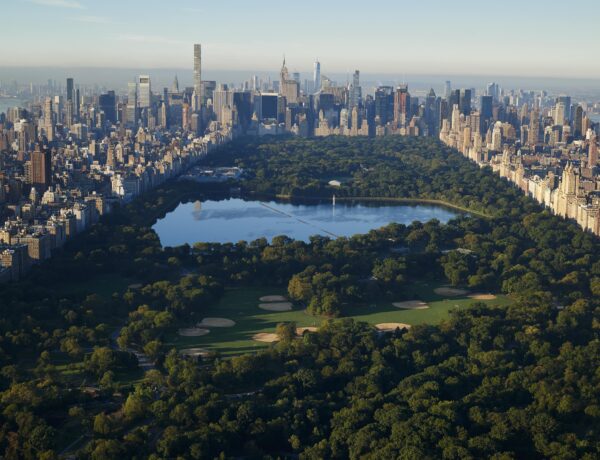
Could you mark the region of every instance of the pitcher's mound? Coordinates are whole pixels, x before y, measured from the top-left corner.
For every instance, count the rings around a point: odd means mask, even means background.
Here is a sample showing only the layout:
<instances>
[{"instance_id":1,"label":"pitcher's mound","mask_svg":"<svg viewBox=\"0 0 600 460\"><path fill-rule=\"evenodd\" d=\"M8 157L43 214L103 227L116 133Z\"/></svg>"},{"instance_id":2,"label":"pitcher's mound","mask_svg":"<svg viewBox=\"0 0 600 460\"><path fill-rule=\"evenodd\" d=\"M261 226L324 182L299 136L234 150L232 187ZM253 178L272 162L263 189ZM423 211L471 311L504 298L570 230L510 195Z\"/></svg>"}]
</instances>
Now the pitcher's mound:
<instances>
[{"instance_id":1,"label":"pitcher's mound","mask_svg":"<svg viewBox=\"0 0 600 460\"><path fill-rule=\"evenodd\" d=\"M198 337L206 335L211 331L207 329L197 328L183 328L178 331L179 335L183 337Z\"/></svg>"},{"instance_id":2,"label":"pitcher's mound","mask_svg":"<svg viewBox=\"0 0 600 460\"><path fill-rule=\"evenodd\" d=\"M379 330L383 332L393 332L397 329L410 329L412 325L401 323L381 323L374 326Z\"/></svg>"},{"instance_id":3,"label":"pitcher's mound","mask_svg":"<svg viewBox=\"0 0 600 460\"><path fill-rule=\"evenodd\" d=\"M399 302L393 303L393 306L400 309L411 310L422 310L427 309L429 308L428 304L421 301L415 300L411 300L413 301L409 301Z\"/></svg>"},{"instance_id":4,"label":"pitcher's mound","mask_svg":"<svg viewBox=\"0 0 600 460\"><path fill-rule=\"evenodd\" d=\"M278 335L274 333L258 333L253 336L253 340L260 342L269 343L271 343L276 342L280 340Z\"/></svg>"},{"instance_id":5,"label":"pitcher's mound","mask_svg":"<svg viewBox=\"0 0 600 460\"><path fill-rule=\"evenodd\" d=\"M292 309L292 303L288 302L282 302L278 303L263 303L259 304L259 308L269 311L280 312L291 311Z\"/></svg>"},{"instance_id":6,"label":"pitcher's mound","mask_svg":"<svg viewBox=\"0 0 600 460\"><path fill-rule=\"evenodd\" d=\"M299 327L297 328L296 329L296 334L300 336L301 336L306 332L316 332L318 331L318 327Z\"/></svg>"},{"instance_id":7,"label":"pitcher's mound","mask_svg":"<svg viewBox=\"0 0 600 460\"><path fill-rule=\"evenodd\" d=\"M434 289L434 291L437 295L451 297L455 297L462 296L468 294L468 291L461 289L452 288L446 287L442 287Z\"/></svg>"},{"instance_id":8,"label":"pitcher's mound","mask_svg":"<svg viewBox=\"0 0 600 460\"><path fill-rule=\"evenodd\" d=\"M475 294L467 296L471 299L476 300L480 300L484 301L489 300L495 300L497 297L495 295L491 294Z\"/></svg>"},{"instance_id":9,"label":"pitcher's mound","mask_svg":"<svg viewBox=\"0 0 600 460\"><path fill-rule=\"evenodd\" d=\"M198 327L232 327L236 325L235 321L229 319L223 318L204 318L199 324L198 322Z\"/></svg>"},{"instance_id":10,"label":"pitcher's mound","mask_svg":"<svg viewBox=\"0 0 600 460\"><path fill-rule=\"evenodd\" d=\"M179 353L183 356L192 357L207 356L209 353L209 351L205 349L201 348L191 348L187 349L181 349Z\"/></svg>"},{"instance_id":11,"label":"pitcher's mound","mask_svg":"<svg viewBox=\"0 0 600 460\"><path fill-rule=\"evenodd\" d=\"M264 296L259 298L260 303L261 302L283 302L287 301L287 298L283 296L279 295L270 295L268 296Z\"/></svg>"}]
</instances>

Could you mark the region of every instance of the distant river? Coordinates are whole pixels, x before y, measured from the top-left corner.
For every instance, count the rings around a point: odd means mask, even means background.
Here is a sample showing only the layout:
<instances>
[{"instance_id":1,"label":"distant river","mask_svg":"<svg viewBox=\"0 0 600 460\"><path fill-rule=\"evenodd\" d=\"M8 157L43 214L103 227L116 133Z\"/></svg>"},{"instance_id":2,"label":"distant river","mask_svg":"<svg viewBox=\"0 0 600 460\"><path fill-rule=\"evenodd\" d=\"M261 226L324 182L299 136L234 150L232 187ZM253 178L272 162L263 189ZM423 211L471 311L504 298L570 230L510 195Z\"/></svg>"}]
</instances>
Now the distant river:
<instances>
[{"instance_id":1,"label":"distant river","mask_svg":"<svg viewBox=\"0 0 600 460\"><path fill-rule=\"evenodd\" d=\"M20 99L16 98L0 97L0 113L6 113L9 107L14 107L18 106L22 107L24 102Z\"/></svg>"},{"instance_id":2,"label":"distant river","mask_svg":"<svg viewBox=\"0 0 600 460\"><path fill-rule=\"evenodd\" d=\"M458 212L443 207L432 205L411 205L382 202L351 203L338 201L335 207L332 203L323 203L302 205L283 202L246 201L242 199L229 199L218 201L209 201L181 204L153 226L159 237L163 246L177 246L186 243L191 245L197 242L215 242L222 243L254 240L263 237L271 240L274 236L285 235L297 240L308 241L310 236L317 235L336 237L363 234L393 222L407 224L417 221L424 222L436 219L444 223L457 216Z\"/></svg>"}]
</instances>

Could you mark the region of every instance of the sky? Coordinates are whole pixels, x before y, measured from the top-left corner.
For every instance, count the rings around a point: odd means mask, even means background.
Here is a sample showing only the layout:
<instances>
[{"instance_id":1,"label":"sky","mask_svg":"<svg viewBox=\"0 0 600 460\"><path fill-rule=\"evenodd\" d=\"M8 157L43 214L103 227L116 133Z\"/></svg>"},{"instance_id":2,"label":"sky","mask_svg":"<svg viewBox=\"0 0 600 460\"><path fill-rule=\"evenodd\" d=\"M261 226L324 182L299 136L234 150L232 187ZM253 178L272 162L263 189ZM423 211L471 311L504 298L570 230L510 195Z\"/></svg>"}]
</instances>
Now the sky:
<instances>
[{"instance_id":1,"label":"sky","mask_svg":"<svg viewBox=\"0 0 600 460\"><path fill-rule=\"evenodd\" d=\"M376 2L324 0L269 2L241 0L60 0L3 0L0 9L3 17L0 39L4 44L0 59L0 67L32 67L191 68L193 43L203 43L203 68L226 70L271 71L280 67L285 54L290 71L310 72L316 57L321 61L323 73L350 73L356 68L365 73L396 74L534 76L569 78L600 78L600 60L596 58L600 45L600 9L596 0L572 0L563 4L549 0L505 0L498 2L475 0L381 0Z\"/></svg>"}]
</instances>

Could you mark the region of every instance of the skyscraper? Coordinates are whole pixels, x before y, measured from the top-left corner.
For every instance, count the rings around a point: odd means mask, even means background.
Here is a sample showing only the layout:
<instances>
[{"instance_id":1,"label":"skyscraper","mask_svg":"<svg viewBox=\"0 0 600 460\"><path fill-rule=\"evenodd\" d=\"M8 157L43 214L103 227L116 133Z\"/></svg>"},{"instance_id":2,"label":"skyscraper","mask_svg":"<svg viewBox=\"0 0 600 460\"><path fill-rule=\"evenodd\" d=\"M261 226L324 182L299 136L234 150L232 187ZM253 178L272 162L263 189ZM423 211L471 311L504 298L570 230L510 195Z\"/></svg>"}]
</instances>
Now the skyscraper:
<instances>
[{"instance_id":1,"label":"skyscraper","mask_svg":"<svg viewBox=\"0 0 600 460\"><path fill-rule=\"evenodd\" d=\"M194 44L194 87L195 99L192 104L195 111L199 110L202 101L204 96L202 93L201 61L201 44Z\"/></svg>"},{"instance_id":2,"label":"skyscraper","mask_svg":"<svg viewBox=\"0 0 600 460\"><path fill-rule=\"evenodd\" d=\"M494 102L498 102L500 95L500 89L497 83L492 82L487 85L486 93L487 95L492 97Z\"/></svg>"},{"instance_id":3,"label":"skyscraper","mask_svg":"<svg viewBox=\"0 0 600 460\"><path fill-rule=\"evenodd\" d=\"M407 84L398 86L394 95L394 123L396 127L403 127L407 122L407 116L410 112L410 97Z\"/></svg>"},{"instance_id":4,"label":"skyscraper","mask_svg":"<svg viewBox=\"0 0 600 460\"><path fill-rule=\"evenodd\" d=\"M140 75L138 78L138 105L140 109L147 108L151 107L151 86L150 77L147 75Z\"/></svg>"},{"instance_id":5,"label":"skyscraper","mask_svg":"<svg viewBox=\"0 0 600 460\"><path fill-rule=\"evenodd\" d=\"M38 144L31 156L31 164L32 184L38 192L42 192L46 190L51 183L51 153L46 149L44 149Z\"/></svg>"},{"instance_id":6,"label":"skyscraper","mask_svg":"<svg viewBox=\"0 0 600 460\"><path fill-rule=\"evenodd\" d=\"M591 168L595 167L598 163L598 151L597 140L596 136L593 136L590 140L589 150L588 163L590 168Z\"/></svg>"},{"instance_id":7,"label":"skyscraper","mask_svg":"<svg viewBox=\"0 0 600 460\"><path fill-rule=\"evenodd\" d=\"M67 88L67 101L71 101L72 103L73 99L74 93L73 94L74 86L74 79L72 78L67 78L66 82Z\"/></svg>"},{"instance_id":8,"label":"skyscraper","mask_svg":"<svg viewBox=\"0 0 600 460\"><path fill-rule=\"evenodd\" d=\"M117 123L116 108L116 97L114 91L108 91L108 93L99 95L99 106L100 110L104 112L106 120L112 123Z\"/></svg>"},{"instance_id":9,"label":"skyscraper","mask_svg":"<svg viewBox=\"0 0 600 460\"><path fill-rule=\"evenodd\" d=\"M299 88L300 86L298 82L294 80L289 78L289 74L288 70L286 66L285 57L283 63L280 73L279 94L285 97L288 104L293 104L297 103L298 98L299 94Z\"/></svg>"},{"instance_id":10,"label":"skyscraper","mask_svg":"<svg viewBox=\"0 0 600 460\"><path fill-rule=\"evenodd\" d=\"M451 81L446 81L445 84L445 89L444 96L448 101L451 96L452 90L452 88Z\"/></svg>"},{"instance_id":11,"label":"skyscraper","mask_svg":"<svg viewBox=\"0 0 600 460\"><path fill-rule=\"evenodd\" d=\"M554 110L553 116L555 125L563 126L565 123L567 117L566 116L566 107L564 103L562 102L558 102L555 107Z\"/></svg>"},{"instance_id":12,"label":"skyscraper","mask_svg":"<svg viewBox=\"0 0 600 460\"><path fill-rule=\"evenodd\" d=\"M233 93L228 90L228 86L225 84L219 84L218 88L213 92L213 110L216 115L218 121L223 122L223 111L224 109L233 105Z\"/></svg>"},{"instance_id":13,"label":"skyscraper","mask_svg":"<svg viewBox=\"0 0 600 460\"><path fill-rule=\"evenodd\" d=\"M313 77L314 81L314 93L318 92L321 88L321 74L320 63L317 59L314 64L314 73Z\"/></svg>"},{"instance_id":14,"label":"skyscraper","mask_svg":"<svg viewBox=\"0 0 600 460\"><path fill-rule=\"evenodd\" d=\"M461 113L466 116L470 115L471 111L472 90L468 89L464 89L460 91L459 102Z\"/></svg>"},{"instance_id":15,"label":"skyscraper","mask_svg":"<svg viewBox=\"0 0 600 460\"><path fill-rule=\"evenodd\" d=\"M571 97L569 96L559 96L557 99L557 104L560 103L564 105L564 118L567 122L571 120Z\"/></svg>"},{"instance_id":16,"label":"skyscraper","mask_svg":"<svg viewBox=\"0 0 600 460\"><path fill-rule=\"evenodd\" d=\"M41 128L47 139L51 143L54 139L54 127L52 98L48 97L45 100L43 110L43 122Z\"/></svg>"},{"instance_id":17,"label":"skyscraper","mask_svg":"<svg viewBox=\"0 0 600 460\"><path fill-rule=\"evenodd\" d=\"M493 117L493 96L489 95L482 95L480 98L480 124L481 122L480 131L482 134L486 132Z\"/></svg>"},{"instance_id":18,"label":"skyscraper","mask_svg":"<svg viewBox=\"0 0 600 460\"><path fill-rule=\"evenodd\" d=\"M353 75L353 81L350 87L350 95L349 108L351 109L355 107L359 106L361 97L360 74L359 70L356 70Z\"/></svg>"},{"instance_id":19,"label":"skyscraper","mask_svg":"<svg viewBox=\"0 0 600 460\"><path fill-rule=\"evenodd\" d=\"M127 124L134 125L137 121L137 109L138 105L137 98L137 82L128 82L128 90L127 113Z\"/></svg>"},{"instance_id":20,"label":"skyscraper","mask_svg":"<svg viewBox=\"0 0 600 460\"><path fill-rule=\"evenodd\" d=\"M74 96L74 78L67 78L66 83L67 92L66 115L66 123L69 128L73 121L75 109Z\"/></svg>"},{"instance_id":21,"label":"skyscraper","mask_svg":"<svg viewBox=\"0 0 600 460\"><path fill-rule=\"evenodd\" d=\"M381 86L376 89L375 96L375 117L379 124L379 125L384 126L394 118L394 89L390 86Z\"/></svg>"}]
</instances>

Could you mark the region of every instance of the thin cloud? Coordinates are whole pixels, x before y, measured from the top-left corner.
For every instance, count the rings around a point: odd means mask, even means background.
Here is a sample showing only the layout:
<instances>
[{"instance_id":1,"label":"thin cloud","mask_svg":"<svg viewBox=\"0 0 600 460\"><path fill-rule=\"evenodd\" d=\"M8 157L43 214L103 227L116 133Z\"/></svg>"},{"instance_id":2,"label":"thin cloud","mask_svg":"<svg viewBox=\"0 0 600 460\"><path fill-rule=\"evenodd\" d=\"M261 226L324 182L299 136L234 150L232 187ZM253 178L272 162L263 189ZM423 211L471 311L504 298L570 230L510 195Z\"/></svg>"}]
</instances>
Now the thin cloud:
<instances>
[{"instance_id":1,"label":"thin cloud","mask_svg":"<svg viewBox=\"0 0 600 460\"><path fill-rule=\"evenodd\" d=\"M53 7L75 9L84 9L85 7L79 2L75 0L26 0L29 2L37 5Z\"/></svg>"},{"instance_id":2,"label":"thin cloud","mask_svg":"<svg viewBox=\"0 0 600 460\"><path fill-rule=\"evenodd\" d=\"M140 43L163 44L176 45L180 45L188 43L186 42L168 37L158 36L134 35L119 35L117 38L122 41L126 41Z\"/></svg>"},{"instance_id":3,"label":"thin cloud","mask_svg":"<svg viewBox=\"0 0 600 460\"><path fill-rule=\"evenodd\" d=\"M74 21L93 24L118 24L118 23L109 18L101 16L77 16L75 17L71 17L70 19Z\"/></svg>"}]
</instances>

